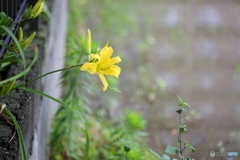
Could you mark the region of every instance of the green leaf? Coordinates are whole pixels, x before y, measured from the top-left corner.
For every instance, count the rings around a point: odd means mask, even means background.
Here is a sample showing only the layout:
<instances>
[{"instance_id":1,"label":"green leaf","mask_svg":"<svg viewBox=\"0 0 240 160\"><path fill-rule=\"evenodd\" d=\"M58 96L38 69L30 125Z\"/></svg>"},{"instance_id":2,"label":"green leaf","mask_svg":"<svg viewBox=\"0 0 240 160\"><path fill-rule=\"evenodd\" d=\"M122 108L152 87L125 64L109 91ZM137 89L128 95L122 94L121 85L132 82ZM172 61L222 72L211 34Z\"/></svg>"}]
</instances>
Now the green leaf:
<instances>
[{"instance_id":1,"label":"green leaf","mask_svg":"<svg viewBox=\"0 0 240 160\"><path fill-rule=\"evenodd\" d=\"M7 49L11 48L9 46L5 44L3 40L0 40L0 45Z\"/></svg>"},{"instance_id":2,"label":"green leaf","mask_svg":"<svg viewBox=\"0 0 240 160\"><path fill-rule=\"evenodd\" d=\"M129 146L125 145L124 146L124 151L127 153L131 151L131 148Z\"/></svg>"},{"instance_id":3,"label":"green leaf","mask_svg":"<svg viewBox=\"0 0 240 160\"><path fill-rule=\"evenodd\" d=\"M184 106L192 107L187 103L185 101L184 104L183 102Z\"/></svg>"},{"instance_id":4,"label":"green leaf","mask_svg":"<svg viewBox=\"0 0 240 160\"><path fill-rule=\"evenodd\" d=\"M166 148L165 152L171 154L178 154L180 151L180 149L170 145L167 145Z\"/></svg>"},{"instance_id":5,"label":"green leaf","mask_svg":"<svg viewBox=\"0 0 240 160\"><path fill-rule=\"evenodd\" d=\"M165 160L170 160L171 159L168 155L164 154L163 156L162 154L162 158Z\"/></svg>"},{"instance_id":6,"label":"green leaf","mask_svg":"<svg viewBox=\"0 0 240 160\"><path fill-rule=\"evenodd\" d=\"M11 80L17 79L21 77L26 75L31 69L35 62L37 61L38 57L38 49L36 48L34 53L34 57L32 61L29 65L28 68L27 68L22 72L8 79L1 81L0 80L0 84L3 84Z\"/></svg>"},{"instance_id":7,"label":"green leaf","mask_svg":"<svg viewBox=\"0 0 240 160\"><path fill-rule=\"evenodd\" d=\"M117 156L114 156L110 157L107 158L111 159L122 159L122 158Z\"/></svg>"},{"instance_id":8,"label":"green leaf","mask_svg":"<svg viewBox=\"0 0 240 160\"><path fill-rule=\"evenodd\" d=\"M187 147L190 147L192 145L188 143L189 144L184 145Z\"/></svg>"},{"instance_id":9,"label":"green leaf","mask_svg":"<svg viewBox=\"0 0 240 160\"><path fill-rule=\"evenodd\" d=\"M88 131L86 125L85 127L85 137L86 135L85 140L86 140L85 149L85 158L88 159L89 159L89 152L90 148L89 150L90 146L89 148L90 144L90 143Z\"/></svg>"},{"instance_id":10,"label":"green leaf","mask_svg":"<svg viewBox=\"0 0 240 160\"><path fill-rule=\"evenodd\" d=\"M16 80L14 79L15 80L11 80L7 82L2 85L0 86L2 86L0 90L0 96L3 96L8 94L12 89L14 85Z\"/></svg>"},{"instance_id":11,"label":"green leaf","mask_svg":"<svg viewBox=\"0 0 240 160\"><path fill-rule=\"evenodd\" d=\"M182 100L177 94L177 96L179 100L179 106L183 107L187 106L192 107L187 103L182 101Z\"/></svg>"},{"instance_id":12,"label":"green leaf","mask_svg":"<svg viewBox=\"0 0 240 160\"><path fill-rule=\"evenodd\" d=\"M4 12L0 12L0 26L4 26L9 27L13 20L12 18L7 16ZM5 32L5 30L1 28L0 29L0 36L4 36Z\"/></svg>"},{"instance_id":13,"label":"green leaf","mask_svg":"<svg viewBox=\"0 0 240 160\"><path fill-rule=\"evenodd\" d=\"M177 96L179 100L179 101L183 101L182 100L177 94Z\"/></svg>"},{"instance_id":14,"label":"green leaf","mask_svg":"<svg viewBox=\"0 0 240 160\"><path fill-rule=\"evenodd\" d=\"M189 148L192 153L195 153L196 149L194 147L190 146Z\"/></svg>"},{"instance_id":15,"label":"green leaf","mask_svg":"<svg viewBox=\"0 0 240 160\"><path fill-rule=\"evenodd\" d=\"M189 119L189 116L187 115L183 116L186 118L184 119Z\"/></svg>"},{"instance_id":16,"label":"green leaf","mask_svg":"<svg viewBox=\"0 0 240 160\"><path fill-rule=\"evenodd\" d=\"M185 128L187 126L185 125L179 125L179 128Z\"/></svg>"},{"instance_id":17,"label":"green leaf","mask_svg":"<svg viewBox=\"0 0 240 160\"><path fill-rule=\"evenodd\" d=\"M176 111L177 112L180 114L184 111L187 112L187 110L182 108Z\"/></svg>"},{"instance_id":18,"label":"green leaf","mask_svg":"<svg viewBox=\"0 0 240 160\"><path fill-rule=\"evenodd\" d=\"M130 143L130 141L127 141L124 139L117 137L117 139L121 141L121 142L125 144Z\"/></svg>"},{"instance_id":19,"label":"green leaf","mask_svg":"<svg viewBox=\"0 0 240 160\"><path fill-rule=\"evenodd\" d=\"M27 159L27 154L24 141L23 135L20 127L17 121L13 115L10 111L10 110L7 109L7 107L5 108L4 109L9 116L13 122L17 131L19 142L21 154L22 160L27 160L28 158Z\"/></svg>"},{"instance_id":20,"label":"green leaf","mask_svg":"<svg viewBox=\"0 0 240 160\"><path fill-rule=\"evenodd\" d=\"M181 114L182 112L182 110L180 109L176 111L177 113Z\"/></svg>"},{"instance_id":21,"label":"green leaf","mask_svg":"<svg viewBox=\"0 0 240 160\"><path fill-rule=\"evenodd\" d=\"M153 149L148 148L148 149L150 152L151 153L157 158L160 160L164 159L157 153L152 150Z\"/></svg>"},{"instance_id":22,"label":"green leaf","mask_svg":"<svg viewBox=\"0 0 240 160\"><path fill-rule=\"evenodd\" d=\"M2 59L0 59L0 64L2 64L8 62L12 62L18 59L16 56L12 55L10 56L8 56Z\"/></svg>"},{"instance_id":23,"label":"green leaf","mask_svg":"<svg viewBox=\"0 0 240 160\"><path fill-rule=\"evenodd\" d=\"M180 133L183 133L189 131L185 128L180 128Z\"/></svg>"},{"instance_id":24,"label":"green leaf","mask_svg":"<svg viewBox=\"0 0 240 160\"><path fill-rule=\"evenodd\" d=\"M9 28L8 28L4 26L1 26L0 24L0 29L2 29L6 31L11 37L13 40L13 41L16 45L17 46L23 61L24 72L26 69L27 71L26 65L24 53L22 48L20 44L19 43L19 42L16 37ZM24 82L25 80L25 75L24 77Z\"/></svg>"}]
</instances>

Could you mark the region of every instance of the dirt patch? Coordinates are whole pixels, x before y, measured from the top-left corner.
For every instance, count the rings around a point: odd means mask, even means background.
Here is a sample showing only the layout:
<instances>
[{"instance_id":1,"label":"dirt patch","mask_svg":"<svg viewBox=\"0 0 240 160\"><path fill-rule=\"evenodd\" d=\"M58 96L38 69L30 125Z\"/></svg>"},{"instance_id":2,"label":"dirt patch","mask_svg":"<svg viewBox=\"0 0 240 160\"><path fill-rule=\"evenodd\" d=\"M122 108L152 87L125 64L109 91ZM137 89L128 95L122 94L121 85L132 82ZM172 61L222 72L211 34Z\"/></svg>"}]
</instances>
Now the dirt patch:
<instances>
[{"instance_id":1,"label":"dirt patch","mask_svg":"<svg viewBox=\"0 0 240 160\"><path fill-rule=\"evenodd\" d=\"M22 130L25 139L26 147L28 154L31 154L31 141L33 138L32 132L34 127L34 114L37 109L34 105L34 101L36 100L36 96L34 94L24 90L14 89L7 95L0 97L0 102L7 105L8 109L12 112L19 124ZM15 160L19 159L20 155L18 138L14 125L12 125L11 121L8 116L0 115L0 154L1 160ZM11 65L5 73L7 78L11 77L23 71L23 64L21 58L18 63ZM25 81L31 80L39 75L41 68L41 59L39 59L35 64L31 70L27 75ZM34 55L33 53L33 49L29 49L26 53L26 60L27 66L32 60ZM35 82L25 86L34 89L40 89L39 82ZM40 52L39 55L41 57L41 53L43 53L43 40L37 40ZM24 76L16 81L16 85L23 84L24 80Z\"/></svg>"}]
</instances>

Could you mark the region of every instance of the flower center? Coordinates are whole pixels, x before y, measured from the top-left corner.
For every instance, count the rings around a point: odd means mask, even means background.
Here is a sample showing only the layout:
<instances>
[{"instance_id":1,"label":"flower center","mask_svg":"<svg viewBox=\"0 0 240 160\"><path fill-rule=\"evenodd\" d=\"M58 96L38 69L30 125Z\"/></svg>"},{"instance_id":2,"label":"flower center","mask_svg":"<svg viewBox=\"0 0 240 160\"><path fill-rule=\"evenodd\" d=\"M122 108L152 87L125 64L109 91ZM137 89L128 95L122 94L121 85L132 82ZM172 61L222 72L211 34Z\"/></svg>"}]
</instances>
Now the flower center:
<instances>
[{"instance_id":1,"label":"flower center","mask_svg":"<svg viewBox=\"0 0 240 160\"><path fill-rule=\"evenodd\" d=\"M108 67L104 67L99 70L104 71L105 71L110 69L109 65Z\"/></svg>"}]
</instances>

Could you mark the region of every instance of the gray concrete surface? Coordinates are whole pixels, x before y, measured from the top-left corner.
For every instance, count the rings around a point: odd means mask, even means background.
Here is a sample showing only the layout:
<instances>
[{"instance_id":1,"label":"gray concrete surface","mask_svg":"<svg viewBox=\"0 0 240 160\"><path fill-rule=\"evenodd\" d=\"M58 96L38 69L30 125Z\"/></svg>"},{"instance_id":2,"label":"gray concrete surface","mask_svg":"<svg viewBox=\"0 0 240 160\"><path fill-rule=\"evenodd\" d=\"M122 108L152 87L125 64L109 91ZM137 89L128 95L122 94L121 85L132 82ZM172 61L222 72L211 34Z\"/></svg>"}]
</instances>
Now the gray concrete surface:
<instances>
[{"instance_id":1,"label":"gray concrete surface","mask_svg":"<svg viewBox=\"0 0 240 160\"><path fill-rule=\"evenodd\" d=\"M46 50L44 58L43 72L42 74L55 70L63 68L64 64L65 44L67 25L67 12L68 0L55 0L53 3L52 15L52 19L50 23L49 32L49 37L47 37ZM39 105L40 105L38 113L35 118L37 122L36 124L35 130L33 134L33 143L32 154L29 158L29 160L47 160L49 153L49 149L48 145L51 121L53 116L57 109L59 105L55 102L47 98L43 97ZM61 91L60 82L61 73L55 73L42 79L43 92L53 97L58 99L61 95Z\"/></svg>"}]
</instances>

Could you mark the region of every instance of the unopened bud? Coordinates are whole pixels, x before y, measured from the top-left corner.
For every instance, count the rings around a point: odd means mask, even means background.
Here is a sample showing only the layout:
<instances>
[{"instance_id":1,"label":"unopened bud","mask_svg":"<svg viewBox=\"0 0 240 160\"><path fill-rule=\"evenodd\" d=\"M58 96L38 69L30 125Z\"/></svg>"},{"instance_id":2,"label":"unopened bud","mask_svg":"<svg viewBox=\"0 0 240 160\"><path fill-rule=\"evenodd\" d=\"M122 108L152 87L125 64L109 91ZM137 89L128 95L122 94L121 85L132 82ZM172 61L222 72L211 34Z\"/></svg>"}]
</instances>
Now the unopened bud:
<instances>
[{"instance_id":1,"label":"unopened bud","mask_svg":"<svg viewBox=\"0 0 240 160\"><path fill-rule=\"evenodd\" d=\"M92 54L91 53L91 33L89 29L87 31L86 44L86 50L88 55Z\"/></svg>"}]
</instances>

